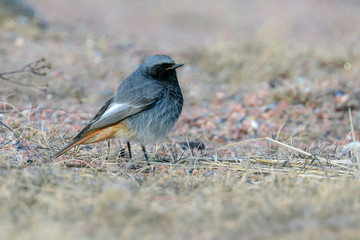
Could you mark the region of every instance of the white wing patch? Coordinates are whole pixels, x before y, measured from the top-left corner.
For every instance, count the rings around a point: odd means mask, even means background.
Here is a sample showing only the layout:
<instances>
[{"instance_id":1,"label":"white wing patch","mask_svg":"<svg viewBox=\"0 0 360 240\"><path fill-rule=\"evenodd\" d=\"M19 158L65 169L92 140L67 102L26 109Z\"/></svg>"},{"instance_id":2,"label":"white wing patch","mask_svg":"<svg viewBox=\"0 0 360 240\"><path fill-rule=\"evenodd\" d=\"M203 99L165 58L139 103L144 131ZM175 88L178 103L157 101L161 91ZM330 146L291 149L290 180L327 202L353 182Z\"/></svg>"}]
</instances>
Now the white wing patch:
<instances>
[{"instance_id":1,"label":"white wing patch","mask_svg":"<svg viewBox=\"0 0 360 240\"><path fill-rule=\"evenodd\" d=\"M115 103L111 105L102 115L99 119L98 121L106 118L116 113L117 112L122 111L130 107L130 105L125 103L126 104L122 103Z\"/></svg>"},{"instance_id":2,"label":"white wing patch","mask_svg":"<svg viewBox=\"0 0 360 240\"><path fill-rule=\"evenodd\" d=\"M126 118L138 113L147 108L151 104L147 105L143 105L135 103L131 103L127 102L129 103L113 103L108 106L108 107L100 117L93 122L92 121L91 125L88 130L93 130L95 129L107 127L107 126L112 125Z\"/></svg>"}]
</instances>

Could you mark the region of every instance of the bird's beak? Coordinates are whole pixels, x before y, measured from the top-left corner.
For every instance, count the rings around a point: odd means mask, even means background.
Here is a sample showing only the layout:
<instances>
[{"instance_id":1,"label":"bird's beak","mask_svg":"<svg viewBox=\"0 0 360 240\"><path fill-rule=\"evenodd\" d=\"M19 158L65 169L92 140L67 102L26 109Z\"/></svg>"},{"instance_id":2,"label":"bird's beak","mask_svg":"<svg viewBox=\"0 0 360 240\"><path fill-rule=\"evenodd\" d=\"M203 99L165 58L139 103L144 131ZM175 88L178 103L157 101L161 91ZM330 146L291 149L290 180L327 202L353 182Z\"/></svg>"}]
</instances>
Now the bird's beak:
<instances>
[{"instance_id":1,"label":"bird's beak","mask_svg":"<svg viewBox=\"0 0 360 240\"><path fill-rule=\"evenodd\" d=\"M183 66L185 64L174 64L174 65L166 69L167 70L172 70Z\"/></svg>"}]
</instances>

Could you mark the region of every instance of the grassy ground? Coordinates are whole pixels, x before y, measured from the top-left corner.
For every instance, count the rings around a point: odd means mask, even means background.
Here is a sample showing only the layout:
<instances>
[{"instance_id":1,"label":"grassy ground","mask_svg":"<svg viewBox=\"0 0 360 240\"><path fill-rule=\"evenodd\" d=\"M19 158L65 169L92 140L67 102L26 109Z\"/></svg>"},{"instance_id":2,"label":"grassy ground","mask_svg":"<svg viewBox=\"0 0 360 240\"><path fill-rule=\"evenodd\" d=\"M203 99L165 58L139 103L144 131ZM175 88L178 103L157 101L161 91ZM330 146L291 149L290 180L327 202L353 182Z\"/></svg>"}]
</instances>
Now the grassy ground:
<instances>
[{"instance_id":1,"label":"grassy ground","mask_svg":"<svg viewBox=\"0 0 360 240\"><path fill-rule=\"evenodd\" d=\"M0 73L21 69L25 65L43 57L39 67L26 72L6 75L6 79L0 79L0 199L0 239L357 239L360 233L360 215L359 148L356 144L359 138L360 106L359 78L360 68L360 46L354 35L342 39L331 37L332 41L318 43L293 41L289 38L276 39L263 32L230 43L223 41L203 47L175 48L165 51L177 61L186 64L178 74L185 98L184 110L174 132L164 141L165 145L148 146L152 169L146 166L139 145L133 144L133 158L130 162L126 153L121 155L125 144L118 140L100 143L74 149L60 159L53 159L52 155L75 135L114 92L119 82L136 68L141 60L161 48L147 45L76 28L69 29L59 25L51 25L46 29L4 20L0 29ZM188 149L188 143L202 142L205 149ZM349 31L344 21L338 21L334 28ZM34 75L33 71L46 72L46 76ZM43 4L44 9L52 10L49 5ZM349 19L353 11L348 9Z\"/></svg>"},{"instance_id":2,"label":"grassy ground","mask_svg":"<svg viewBox=\"0 0 360 240\"><path fill-rule=\"evenodd\" d=\"M133 174L115 175L84 170L74 171L41 166L22 169L2 170L1 179L2 192L1 201L1 239L21 239L25 238L38 239L79 239L194 239L302 239L306 238L329 239L356 239L359 233L359 181L345 178L330 180L307 177L298 177L294 174L287 175L272 173L264 181L254 182L247 181L236 172L227 170L223 175L186 174L182 166L172 167L143 178Z\"/></svg>"}]
</instances>

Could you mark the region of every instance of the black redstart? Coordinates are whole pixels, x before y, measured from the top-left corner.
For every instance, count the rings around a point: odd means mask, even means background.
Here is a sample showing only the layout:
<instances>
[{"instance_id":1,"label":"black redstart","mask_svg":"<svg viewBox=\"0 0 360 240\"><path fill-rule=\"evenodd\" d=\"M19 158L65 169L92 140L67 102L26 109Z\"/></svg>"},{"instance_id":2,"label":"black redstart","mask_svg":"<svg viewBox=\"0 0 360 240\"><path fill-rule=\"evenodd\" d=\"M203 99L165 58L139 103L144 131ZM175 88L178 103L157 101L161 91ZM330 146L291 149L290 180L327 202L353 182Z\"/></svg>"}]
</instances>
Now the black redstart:
<instances>
[{"instance_id":1,"label":"black redstart","mask_svg":"<svg viewBox=\"0 0 360 240\"><path fill-rule=\"evenodd\" d=\"M173 128L181 113L183 104L183 96L178 81L175 69L184 65L182 64L176 64L170 57L163 55L155 55L148 58L139 66L137 70L130 75L120 84L114 97L108 100L95 116L84 129L75 136L72 142L56 153L54 157L58 157L77 145L84 144L94 143L102 140L114 138L121 138L126 139L130 157L131 159L131 151L129 141L136 141L140 143L146 159L148 162L148 159L145 148L145 144L155 144L157 140L164 138Z\"/></svg>"}]
</instances>

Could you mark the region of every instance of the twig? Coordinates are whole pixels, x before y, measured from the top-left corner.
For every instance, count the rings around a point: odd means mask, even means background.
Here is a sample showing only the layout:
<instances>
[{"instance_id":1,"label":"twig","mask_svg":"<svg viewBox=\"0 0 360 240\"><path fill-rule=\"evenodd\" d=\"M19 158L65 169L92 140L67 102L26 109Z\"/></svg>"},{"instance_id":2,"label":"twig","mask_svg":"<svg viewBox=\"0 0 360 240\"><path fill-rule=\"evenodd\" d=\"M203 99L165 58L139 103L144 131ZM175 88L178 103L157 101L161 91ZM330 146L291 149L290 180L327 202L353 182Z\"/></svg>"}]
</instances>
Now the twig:
<instances>
[{"instance_id":1,"label":"twig","mask_svg":"<svg viewBox=\"0 0 360 240\"><path fill-rule=\"evenodd\" d=\"M12 75L20 73L31 73L40 76L46 76L46 69L51 69L51 65L50 63L46 63L46 59L45 58L41 58L41 59L34 62L28 64L19 70L7 72L0 73L0 79L22 86L29 87L31 87L43 90L47 86L42 86L40 87L35 85L18 82L13 80L6 76L8 75Z\"/></svg>"},{"instance_id":2,"label":"twig","mask_svg":"<svg viewBox=\"0 0 360 240\"><path fill-rule=\"evenodd\" d=\"M6 128L13 133L13 134L17 140L16 147L18 145L20 141L18 136L13 129L12 129L0 120L0 124Z\"/></svg>"},{"instance_id":3,"label":"twig","mask_svg":"<svg viewBox=\"0 0 360 240\"><path fill-rule=\"evenodd\" d=\"M8 77L19 73L29 73L40 76L46 76L46 72L44 72L48 69L51 69L51 64L46 62L45 58L41 58L41 59L34 62L32 62L26 65L19 70L18 70L7 72L0 73L0 79L15 84L22 86L28 87L32 87L37 89L44 90L46 86L40 86L40 87L35 85L18 82ZM12 132L17 141L15 145L18 150L20 146L24 149L28 156L28 161L27 159L26 163L31 163L33 162L30 157L30 155L26 146L22 144L21 143L19 136L11 128L1 121L0 120L0 124ZM16 108L11 105L15 110Z\"/></svg>"},{"instance_id":4,"label":"twig","mask_svg":"<svg viewBox=\"0 0 360 240\"><path fill-rule=\"evenodd\" d=\"M15 145L18 150L20 146L21 146L25 147L23 148L27 154L28 158L29 159L25 162L27 163L32 163L33 161L33 159L32 161L29 153L27 147L22 144L21 145L20 137L16 134L14 130L8 126L3 122L0 119L0 124L4 127L6 128L13 133L14 136L17 140L15 144Z\"/></svg>"},{"instance_id":5,"label":"twig","mask_svg":"<svg viewBox=\"0 0 360 240\"><path fill-rule=\"evenodd\" d=\"M280 127L276 135L276 139L275 137L276 140L279 139L280 134L284 126L286 125L287 121L283 122L283 123Z\"/></svg>"},{"instance_id":6,"label":"twig","mask_svg":"<svg viewBox=\"0 0 360 240\"><path fill-rule=\"evenodd\" d=\"M271 138L267 137L262 137L264 138L260 138L249 140L244 141L230 144L220 147L217 150L232 146L238 145L251 142L262 140L266 140L287 148L300 153L306 156L313 158L314 156L313 154L300 149L294 147L287 144L283 143ZM316 157L316 161L317 159L319 163L324 162L324 163L328 163L329 162L325 159L320 157Z\"/></svg>"},{"instance_id":7,"label":"twig","mask_svg":"<svg viewBox=\"0 0 360 240\"><path fill-rule=\"evenodd\" d=\"M349 116L350 125L351 129L352 136L352 140L355 144L356 140L355 133L352 117L351 108L348 108ZM359 161L359 149L355 148L353 153L354 153L357 164Z\"/></svg>"}]
</instances>

